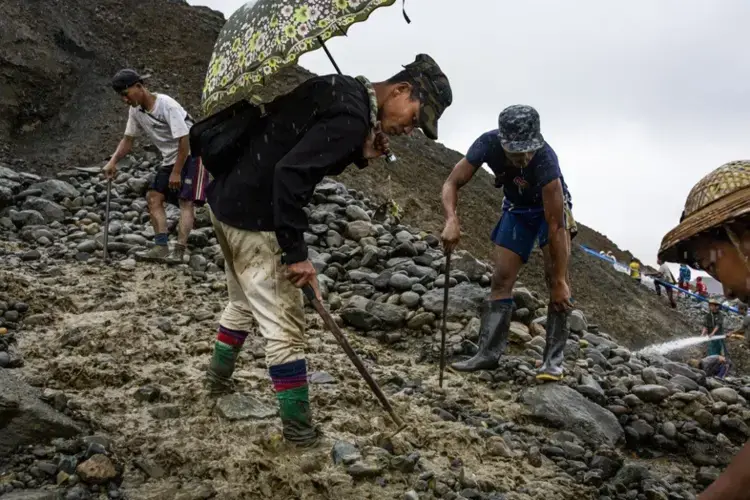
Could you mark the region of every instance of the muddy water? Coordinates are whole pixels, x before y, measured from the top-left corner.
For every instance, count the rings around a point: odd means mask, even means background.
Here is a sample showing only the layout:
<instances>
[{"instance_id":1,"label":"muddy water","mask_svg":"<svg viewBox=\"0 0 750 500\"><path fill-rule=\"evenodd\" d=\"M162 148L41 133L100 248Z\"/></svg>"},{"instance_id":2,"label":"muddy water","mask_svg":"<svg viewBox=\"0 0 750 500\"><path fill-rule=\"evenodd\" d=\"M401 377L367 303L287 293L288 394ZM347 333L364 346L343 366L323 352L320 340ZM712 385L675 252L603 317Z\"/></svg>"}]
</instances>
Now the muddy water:
<instances>
[{"instance_id":1,"label":"muddy water","mask_svg":"<svg viewBox=\"0 0 750 500\"><path fill-rule=\"evenodd\" d=\"M19 283L12 292L32 305L31 313L44 314L45 320L20 332L20 348L27 362L21 373L34 385L64 390L76 415L90 421L95 430L113 437L118 461L125 465L123 487L133 499L206 498L213 490L220 499L275 498L334 499L399 498L416 483L421 470L409 474L387 469L382 480L354 479L329 459L333 440L348 440L367 450L395 428L330 334L323 331L321 319L308 311L309 370L327 372L337 380L336 384L312 385L311 394L315 417L327 437L318 448L302 451L291 449L281 440L279 419L228 422L215 414L211 401L204 396L201 380L210 355L217 324L226 296L225 290L194 282L180 271L141 263L135 272L65 263L55 272L36 272L28 268L3 276ZM510 459L491 456L477 429L460 422L442 421L432 410L441 401L454 402L465 408L488 412L502 421L523 418L523 408L512 400L503 400L478 377L447 373L444 390L437 388L437 365L414 362L427 339L413 339L409 343L390 348L347 330L348 338L409 426L393 440L394 455L419 451L424 469L434 471L436 478L456 475L450 463L459 457L464 464L464 477L475 484L491 484L510 499L592 499L594 492L577 484L546 458L540 468L531 466L522 450ZM249 337L239 361L236 376L241 391L252 394L271 406L276 404L265 367L262 339L257 335ZM150 478L133 464L137 460L152 460L165 470L164 478ZM158 387L162 394L156 403L139 402L133 394L145 385ZM421 380L412 394L390 380ZM168 419L153 410L170 404Z\"/></svg>"}]
</instances>

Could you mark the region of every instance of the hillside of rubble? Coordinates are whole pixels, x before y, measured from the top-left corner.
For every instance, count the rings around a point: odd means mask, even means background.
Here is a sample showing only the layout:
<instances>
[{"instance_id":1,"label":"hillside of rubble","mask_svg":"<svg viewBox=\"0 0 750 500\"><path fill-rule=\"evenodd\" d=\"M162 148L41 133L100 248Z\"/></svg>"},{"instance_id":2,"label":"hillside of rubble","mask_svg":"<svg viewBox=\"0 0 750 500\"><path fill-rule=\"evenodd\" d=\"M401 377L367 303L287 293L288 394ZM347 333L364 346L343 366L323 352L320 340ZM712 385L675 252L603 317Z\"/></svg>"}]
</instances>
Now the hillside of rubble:
<instances>
[{"instance_id":1,"label":"hillside of rubble","mask_svg":"<svg viewBox=\"0 0 750 500\"><path fill-rule=\"evenodd\" d=\"M77 166L99 165L113 152L125 126L126 108L108 87L110 77L121 67L132 67L152 74L151 87L175 97L193 116L200 116L200 95L206 65L223 20L222 14L203 8L191 7L179 0L105 0L100 2L58 1L21 2L0 0L0 10L6 14L0 20L0 158L19 171L50 175ZM403 222L439 234L443 222L440 195L441 184L461 155L415 132L412 137L394 139L394 151L400 160L390 168L380 161L362 171L353 168L342 175L341 181L380 202L392 197L403 209ZM621 339L636 347L696 330L661 303L575 248L571 264L574 298L585 313L597 316L604 329L618 328ZM460 194L460 213L464 235L461 247L484 259L490 250L489 235L499 216L502 197L491 176L482 170ZM296 66L280 73L261 94L267 100L309 78L312 74ZM599 250L612 250L621 261L631 257L600 233L581 224L577 242ZM520 277L522 282L541 291L544 286L540 252L536 251ZM190 27L190 36L185 36L184 27Z\"/></svg>"},{"instance_id":2,"label":"hillside of rubble","mask_svg":"<svg viewBox=\"0 0 750 500\"><path fill-rule=\"evenodd\" d=\"M239 358L235 393L215 399L207 398L202 382L227 294L221 253L204 210L200 210L184 262L173 266L135 262L133 254L152 245L153 236L143 195L157 155L126 158L113 186L107 262L102 259L106 187L95 170L73 169L48 179L0 165L0 184L13 198L0 217L0 500L174 499L325 498L523 500L539 499L691 499L713 480L750 435L750 379L739 371L722 382L680 361L700 351L665 357L640 355L618 338L619 330L602 328L605 318L574 311L570 319L571 336L565 350L566 378L560 384L537 385L533 374L545 347L546 299L539 289L517 286L509 348L496 369L466 375L447 370L444 387L437 386L443 287L448 280L447 355L449 363L476 352L479 306L489 292L490 268L467 251L456 253L450 277L444 274L445 259L435 235L393 220L373 221L377 204L363 192L330 180L319 185L309 207L310 231L307 236L325 302L408 427L394 437L395 428L313 309L306 311L312 411L325 437L313 450L295 450L284 444L259 332L252 332ZM169 225L174 232L177 211L168 211Z\"/></svg>"}]
</instances>

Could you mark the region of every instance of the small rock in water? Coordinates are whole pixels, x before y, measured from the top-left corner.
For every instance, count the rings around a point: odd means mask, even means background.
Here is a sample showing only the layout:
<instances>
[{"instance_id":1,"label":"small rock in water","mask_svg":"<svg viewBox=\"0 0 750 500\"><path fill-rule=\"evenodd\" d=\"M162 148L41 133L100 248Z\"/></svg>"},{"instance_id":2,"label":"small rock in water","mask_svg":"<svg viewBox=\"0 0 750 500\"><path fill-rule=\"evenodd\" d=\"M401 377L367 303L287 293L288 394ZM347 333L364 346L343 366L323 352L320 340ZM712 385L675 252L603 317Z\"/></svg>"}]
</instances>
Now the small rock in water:
<instances>
[{"instance_id":1,"label":"small rock in water","mask_svg":"<svg viewBox=\"0 0 750 500\"><path fill-rule=\"evenodd\" d=\"M218 398L216 406L216 410L220 416L229 420L260 419L264 419L274 417L277 413L277 408L269 406L252 396L244 394L231 394Z\"/></svg>"},{"instance_id":2,"label":"small rock in water","mask_svg":"<svg viewBox=\"0 0 750 500\"><path fill-rule=\"evenodd\" d=\"M331 455L333 462L337 465L342 463L347 464L352 464L361 458L361 454L357 448L353 444L343 441L337 441L334 445L331 451Z\"/></svg>"},{"instance_id":3,"label":"small rock in water","mask_svg":"<svg viewBox=\"0 0 750 500\"><path fill-rule=\"evenodd\" d=\"M114 465L106 455L98 454L78 465L76 471L79 477L85 482L91 484L102 484L116 477L117 475Z\"/></svg>"},{"instance_id":4,"label":"small rock in water","mask_svg":"<svg viewBox=\"0 0 750 500\"><path fill-rule=\"evenodd\" d=\"M338 381L327 372L311 372L309 379L310 384L334 384Z\"/></svg>"}]
</instances>

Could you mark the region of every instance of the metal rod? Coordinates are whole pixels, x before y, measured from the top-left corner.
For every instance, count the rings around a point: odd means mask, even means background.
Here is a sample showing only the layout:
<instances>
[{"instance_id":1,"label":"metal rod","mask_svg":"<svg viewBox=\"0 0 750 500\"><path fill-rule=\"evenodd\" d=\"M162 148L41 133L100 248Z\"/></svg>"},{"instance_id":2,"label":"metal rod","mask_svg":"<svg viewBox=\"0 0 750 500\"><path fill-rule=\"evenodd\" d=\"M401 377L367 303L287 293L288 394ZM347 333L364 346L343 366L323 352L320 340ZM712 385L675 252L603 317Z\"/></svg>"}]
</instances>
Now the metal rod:
<instances>
[{"instance_id":1,"label":"metal rod","mask_svg":"<svg viewBox=\"0 0 750 500\"><path fill-rule=\"evenodd\" d=\"M404 426L402 419L396 414L393 408L383 392L352 348L347 339L329 313L317 298L312 287L308 284L303 287L303 292L320 316L337 341L366 382L377 398L396 424L400 427Z\"/></svg>"},{"instance_id":2,"label":"metal rod","mask_svg":"<svg viewBox=\"0 0 750 500\"><path fill-rule=\"evenodd\" d=\"M447 310L449 297L451 258L451 253L450 251L446 253L446 263L444 289L444 300L443 307L441 340L440 355L439 387L442 388L443 384L443 378L445 366L445 350L447 321Z\"/></svg>"},{"instance_id":3,"label":"metal rod","mask_svg":"<svg viewBox=\"0 0 750 500\"><path fill-rule=\"evenodd\" d=\"M327 56L332 63L337 72L338 72L341 76L342 72L333 57L322 38L322 37L318 36L317 38L319 42L324 50Z\"/></svg>"},{"instance_id":4,"label":"metal rod","mask_svg":"<svg viewBox=\"0 0 750 500\"><path fill-rule=\"evenodd\" d=\"M108 247L108 233L109 229L110 209L111 188L112 184L112 180L110 177L107 181L106 195L105 218L104 234L103 243L104 246L103 251L103 260L108 261L109 260Z\"/></svg>"}]
</instances>

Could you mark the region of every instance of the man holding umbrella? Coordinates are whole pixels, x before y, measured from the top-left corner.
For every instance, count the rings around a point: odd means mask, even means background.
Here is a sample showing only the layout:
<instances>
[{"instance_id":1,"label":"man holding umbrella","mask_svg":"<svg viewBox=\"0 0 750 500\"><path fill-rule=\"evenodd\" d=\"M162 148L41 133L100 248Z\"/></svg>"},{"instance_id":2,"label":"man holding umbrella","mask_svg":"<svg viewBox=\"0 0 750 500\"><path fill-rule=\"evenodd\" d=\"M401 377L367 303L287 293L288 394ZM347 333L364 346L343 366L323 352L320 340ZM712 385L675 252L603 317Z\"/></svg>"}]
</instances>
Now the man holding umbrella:
<instances>
[{"instance_id":1,"label":"man holding umbrella","mask_svg":"<svg viewBox=\"0 0 750 500\"><path fill-rule=\"evenodd\" d=\"M658 257L666 261L682 263L705 271L722 283L726 298L738 298L746 303L750 298L750 161L735 161L722 166L706 176L693 187L686 201L680 224L663 237ZM746 444L721 476L699 496L699 500L736 500L748 498L750 490L750 444Z\"/></svg>"},{"instance_id":2,"label":"man holding umbrella","mask_svg":"<svg viewBox=\"0 0 750 500\"><path fill-rule=\"evenodd\" d=\"M502 185L504 190L503 213L491 236L494 246L492 256L494 268L490 298L483 306L480 329L479 350L472 359L452 364L456 371L472 371L495 368L507 345L513 305L512 290L521 266L526 263L537 240L544 253L546 274L550 295L547 326L547 338L543 362L538 372L537 379L556 381L562 379L564 350L568 338L567 311L571 306L567 272L571 235L575 226L569 208L570 197L563 179L555 152L545 141L540 131L540 116L533 107L514 104L499 114L499 128L483 134L471 146L466 156L457 164L444 184L442 196L446 222L442 237L446 251L452 251L461 237L457 213L458 190L469 181L485 162L495 174L497 185Z\"/></svg>"},{"instance_id":3,"label":"man holding umbrella","mask_svg":"<svg viewBox=\"0 0 750 500\"><path fill-rule=\"evenodd\" d=\"M383 155L388 149L387 135L404 135L419 127L430 138L437 139L437 120L452 102L452 94L448 79L431 56L420 54L400 72L386 81L371 84L366 78L337 75L312 78L266 105L266 115L249 135L244 151L233 165L219 173L208 188L208 201L216 234L225 260L229 301L221 318L214 351L207 374L207 384L212 394L232 390L231 378L237 357L255 319L266 342L266 361L277 396L285 439L300 446L317 441L317 432L312 423L308 393L304 332L305 324L301 287L311 285L319 296L315 269L309 259L304 237L308 224L304 208L311 198L315 187L324 177L339 174L352 163L363 169L369 160Z\"/></svg>"}]
</instances>

